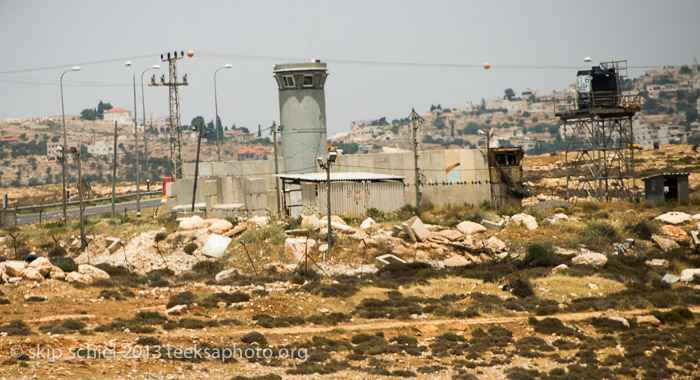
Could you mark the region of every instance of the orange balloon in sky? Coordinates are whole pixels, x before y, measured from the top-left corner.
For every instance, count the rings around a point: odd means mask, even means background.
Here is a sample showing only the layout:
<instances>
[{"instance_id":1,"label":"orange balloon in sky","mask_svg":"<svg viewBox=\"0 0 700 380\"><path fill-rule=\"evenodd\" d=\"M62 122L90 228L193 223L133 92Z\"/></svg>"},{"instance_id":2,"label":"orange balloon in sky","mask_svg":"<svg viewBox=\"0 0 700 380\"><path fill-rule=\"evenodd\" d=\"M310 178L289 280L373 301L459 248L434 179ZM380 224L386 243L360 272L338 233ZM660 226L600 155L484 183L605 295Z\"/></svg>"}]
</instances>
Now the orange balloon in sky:
<instances>
[{"instance_id":1,"label":"orange balloon in sky","mask_svg":"<svg viewBox=\"0 0 700 380\"><path fill-rule=\"evenodd\" d=\"M484 62L482 66L485 70L488 70L490 68L490 64L488 62Z\"/></svg>"},{"instance_id":2,"label":"orange balloon in sky","mask_svg":"<svg viewBox=\"0 0 700 380\"><path fill-rule=\"evenodd\" d=\"M190 49L187 53L188 57L192 57L194 56L194 52L191 50Z\"/></svg>"}]
</instances>

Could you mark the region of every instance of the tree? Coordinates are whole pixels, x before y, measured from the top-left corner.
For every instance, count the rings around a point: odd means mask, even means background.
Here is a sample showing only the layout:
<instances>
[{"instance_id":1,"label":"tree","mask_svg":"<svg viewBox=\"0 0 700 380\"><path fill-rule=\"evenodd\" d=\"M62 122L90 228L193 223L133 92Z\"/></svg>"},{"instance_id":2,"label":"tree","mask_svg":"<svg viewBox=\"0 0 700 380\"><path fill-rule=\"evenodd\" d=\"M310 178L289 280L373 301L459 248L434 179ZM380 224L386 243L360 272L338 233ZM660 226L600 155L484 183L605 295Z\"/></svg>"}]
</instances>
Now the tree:
<instances>
[{"instance_id":1,"label":"tree","mask_svg":"<svg viewBox=\"0 0 700 380\"><path fill-rule=\"evenodd\" d=\"M349 143L345 143L341 141L334 143L337 149L342 150L343 154L356 154L359 149L359 144L353 142Z\"/></svg>"},{"instance_id":2,"label":"tree","mask_svg":"<svg viewBox=\"0 0 700 380\"><path fill-rule=\"evenodd\" d=\"M260 138L261 136L261 126L259 123L258 128L257 137Z\"/></svg>"},{"instance_id":3,"label":"tree","mask_svg":"<svg viewBox=\"0 0 700 380\"><path fill-rule=\"evenodd\" d=\"M698 120L698 111L694 108L690 108L685 111L686 122L687 122L689 126L690 124L691 123L695 121Z\"/></svg>"},{"instance_id":4,"label":"tree","mask_svg":"<svg viewBox=\"0 0 700 380\"><path fill-rule=\"evenodd\" d=\"M100 99L100 101L98 104L97 109L96 111L100 114L100 118L101 118L105 111L109 110L113 108L111 104L109 103L103 103Z\"/></svg>"},{"instance_id":5,"label":"tree","mask_svg":"<svg viewBox=\"0 0 700 380\"><path fill-rule=\"evenodd\" d=\"M205 124L205 121L203 117L201 116L197 116L193 118L190 125L193 126L199 127Z\"/></svg>"},{"instance_id":6,"label":"tree","mask_svg":"<svg viewBox=\"0 0 700 380\"><path fill-rule=\"evenodd\" d=\"M514 90L511 88L506 88L504 92L504 98L510 101L514 100L516 96Z\"/></svg>"},{"instance_id":7,"label":"tree","mask_svg":"<svg viewBox=\"0 0 700 380\"><path fill-rule=\"evenodd\" d=\"M679 70L679 74L685 75L690 74L692 74L692 70L686 65L682 65L680 69Z\"/></svg>"},{"instance_id":8,"label":"tree","mask_svg":"<svg viewBox=\"0 0 700 380\"><path fill-rule=\"evenodd\" d=\"M482 127L477 123L473 121L470 121L465 127L462 131L463 131L463 134L470 135L476 135L478 134L478 130Z\"/></svg>"},{"instance_id":9,"label":"tree","mask_svg":"<svg viewBox=\"0 0 700 380\"><path fill-rule=\"evenodd\" d=\"M81 110L81 119L86 120L95 120L99 118L101 118L101 116L98 112L93 109L88 109Z\"/></svg>"}]
</instances>

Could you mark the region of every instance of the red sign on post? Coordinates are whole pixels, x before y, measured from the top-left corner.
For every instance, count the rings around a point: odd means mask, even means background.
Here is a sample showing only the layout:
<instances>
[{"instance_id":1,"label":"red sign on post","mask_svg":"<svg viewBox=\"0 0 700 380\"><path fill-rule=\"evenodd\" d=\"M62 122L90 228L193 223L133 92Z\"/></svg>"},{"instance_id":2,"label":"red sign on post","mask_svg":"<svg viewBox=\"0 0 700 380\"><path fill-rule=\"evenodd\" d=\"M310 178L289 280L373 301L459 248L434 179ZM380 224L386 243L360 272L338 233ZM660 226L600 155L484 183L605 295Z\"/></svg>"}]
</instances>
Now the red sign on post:
<instances>
[{"instance_id":1,"label":"red sign on post","mask_svg":"<svg viewBox=\"0 0 700 380\"><path fill-rule=\"evenodd\" d=\"M166 195L166 185L167 183L174 182L174 179L171 177L163 177L162 180L162 194L165 199Z\"/></svg>"}]
</instances>

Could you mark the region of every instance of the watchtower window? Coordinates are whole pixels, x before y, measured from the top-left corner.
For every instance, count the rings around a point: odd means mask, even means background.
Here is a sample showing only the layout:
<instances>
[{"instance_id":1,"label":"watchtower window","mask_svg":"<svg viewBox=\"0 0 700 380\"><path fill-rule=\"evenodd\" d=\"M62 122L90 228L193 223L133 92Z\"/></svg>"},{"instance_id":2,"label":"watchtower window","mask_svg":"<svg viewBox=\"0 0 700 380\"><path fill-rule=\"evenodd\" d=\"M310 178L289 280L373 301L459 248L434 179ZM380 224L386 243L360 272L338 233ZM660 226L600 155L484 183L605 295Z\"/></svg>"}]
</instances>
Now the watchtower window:
<instances>
[{"instance_id":1,"label":"watchtower window","mask_svg":"<svg viewBox=\"0 0 700 380\"><path fill-rule=\"evenodd\" d=\"M309 75L305 75L303 79L303 86L306 87L312 87L313 85L313 76Z\"/></svg>"},{"instance_id":2,"label":"watchtower window","mask_svg":"<svg viewBox=\"0 0 700 380\"><path fill-rule=\"evenodd\" d=\"M294 87L295 85L293 76L285 76L284 75L283 80L285 87Z\"/></svg>"}]
</instances>

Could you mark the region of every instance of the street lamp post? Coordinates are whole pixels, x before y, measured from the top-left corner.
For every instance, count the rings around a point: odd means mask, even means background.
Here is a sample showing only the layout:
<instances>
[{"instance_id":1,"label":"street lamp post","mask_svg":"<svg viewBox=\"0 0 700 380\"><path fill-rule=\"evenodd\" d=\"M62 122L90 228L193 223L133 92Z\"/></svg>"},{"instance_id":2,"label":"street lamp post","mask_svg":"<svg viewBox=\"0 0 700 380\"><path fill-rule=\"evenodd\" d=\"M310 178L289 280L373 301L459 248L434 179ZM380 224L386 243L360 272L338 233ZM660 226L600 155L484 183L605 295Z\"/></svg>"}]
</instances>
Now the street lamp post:
<instances>
[{"instance_id":1,"label":"street lamp post","mask_svg":"<svg viewBox=\"0 0 700 380\"><path fill-rule=\"evenodd\" d=\"M64 104L63 85L63 76L67 73L73 71L80 71L81 67L77 66L73 66L71 70L67 70L62 73L60 78L61 100L63 127L62 167L63 187L62 194L62 203L63 217L64 221L67 221L66 196L66 162L67 142L67 138L65 118Z\"/></svg>"},{"instance_id":2,"label":"street lamp post","mask_svg":"<svg viewBox=\"0 0 700 380\"><path fill-rule=\"evenodd\" d=\"M143 77L145 73L150 70L156 70L160 69L160 65L155 64L150 68L148 68L142 71L141 76L141 81L142 103L142 111L144 127L144 158L146 162L146 170L147 176L150 176L150 172L148 170L149 167L148 162L148 150L147 137L146 122L145 101L143 81ZM151 179L147 179L148 182Z\"/></svg>"},{"instance_id":3,"label":"street lamp post","mask_svg":"<svg viewBox=\"0 0 700 380\"><path fill-rule=\"evenodd\" d=\"M217 153L217 161L221 161L220 140L219 136L218 123L219 118L218 117L218 101L217 96L216 75L220 69L228 69L232 68L232 64L225 64L224 66L219 68L215 70L214 77L214 81L215 103L215 114L214 127L216 135Z\"/></svg>"},{"instance_id":4,"label":"street lamp post","mask_svg":"<svg viewBox=\"0 0 700 380\"><path fill-rule=\"evenodd\" d=\"M323 258L323 262L325 265L325 252L330 250L332 243L331 216L331 179L330 172L331 166L336 160L337 156L337 152L330 152L328 158L324 161L323 157L317 157L317 162L320 168L325 170L327 177L326 182L327 200L327 241L328 249L324 251Z\"/></svg>"},{"instance_id":5,"label":"street lamp post","mask_svg":"<svg viewBox=\"0 0 700 380\"><path fill-rule=\"evenodd\" d=\"M133 83L134 107L134 122L135 144L136 174L137 212L137 217L141 217L140 198L140 178L139 155L138 137L137 116L137 106L135 74L135 70L133 65L132 65L131 61L127 61L124 66L131 67L132 71Z\"/></svg>"},{"instance_id":6,"label":"street lamp post","mask_svg":"<svg viewBox=\"0 0 700 380\"><path fill-rule=\"evenodd\" d=\"M196 156L195 167L194 179L193 190L192 202L191 211L194 212L195 210L196 195L197 187L197 183L199 170L199 164L201 141L202 137L204 133L205 126L203 119L198 125L192 124L192 131L195 132L199 131L198 135L197 144Z\"/></svg>"}]
</instances>

